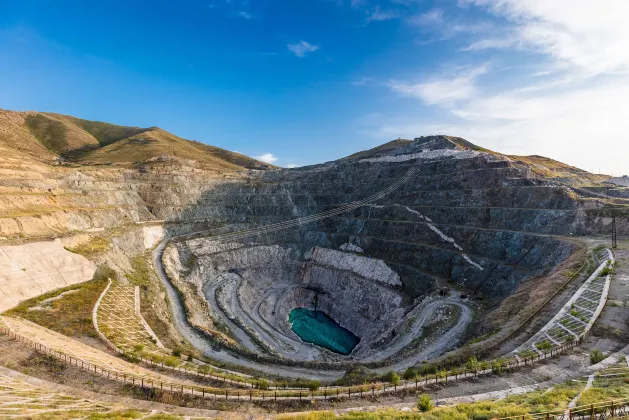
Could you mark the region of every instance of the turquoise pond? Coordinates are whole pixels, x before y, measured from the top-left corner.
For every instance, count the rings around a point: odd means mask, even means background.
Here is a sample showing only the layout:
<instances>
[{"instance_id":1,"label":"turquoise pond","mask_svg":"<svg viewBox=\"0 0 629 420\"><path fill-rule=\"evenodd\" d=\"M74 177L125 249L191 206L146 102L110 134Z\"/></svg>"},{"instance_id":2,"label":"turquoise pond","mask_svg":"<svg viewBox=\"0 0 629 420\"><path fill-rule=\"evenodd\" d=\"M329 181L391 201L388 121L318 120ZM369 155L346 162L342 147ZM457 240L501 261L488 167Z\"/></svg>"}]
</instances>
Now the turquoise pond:
<instances>
[{"instance_id":1,"label":"turquoise pond","mask_svg":"<svg viewBox=\"0 0 629 420\"><path fill-rule=\"evenodd\" d=\"M340 354L349 355L359 342L361 340L348 330L342 327L325 313L320 311L315 311L303 308L296 308L291 311L289 315L289 321L292 325L291 328L293 332L300 337L302 341L314 344Z\"/></svg>"}]
</instances>

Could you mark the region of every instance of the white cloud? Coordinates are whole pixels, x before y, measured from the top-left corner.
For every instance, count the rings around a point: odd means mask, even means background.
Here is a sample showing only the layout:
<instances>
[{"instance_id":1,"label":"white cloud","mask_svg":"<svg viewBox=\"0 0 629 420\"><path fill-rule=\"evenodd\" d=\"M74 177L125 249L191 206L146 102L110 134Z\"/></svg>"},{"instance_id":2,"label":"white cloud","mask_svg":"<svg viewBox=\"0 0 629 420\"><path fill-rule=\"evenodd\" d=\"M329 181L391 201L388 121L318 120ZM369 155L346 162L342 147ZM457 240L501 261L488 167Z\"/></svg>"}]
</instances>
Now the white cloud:
<instances>
[{"instance_id":1,"label":"white cloud","mask_svg":"<svg viewBox=\"0 0 629 420\"><path fill-rule=\"evenodd\" d=\"M438 24L442 23L443 19L443 10L436 8L422 14L413 16L408 19L408 22L413 25L422 26Z\"/></svg>"},{"instance_id":2,"label":"white cloud","mask_svg":"<svg viewBox=\"0 0 629 420\"><path fill-rule=\"evenodd\" d=\"M462 71L454 77L441 76L425 82L417 83L413 83L394 81L389 82L388 86L394 91L403 95L416 97L428 104L444 104L470 98L476 93L476 78L481 75L486 73L488 69L486 65L482 65L475 68L467 69Z\"/></svg>"},{"instance_id":3,"label":"white cloud","mask_svg":"<svg viewBox=\"0 0 629 420\"><path fill-rule=\"evenodd\" d=\"M401 16L397 10L382 10L380 6L376 4L376 6L367 18L367 22L378 21L383 21L395 19Z\"/></svg>"},{"instance_id":4,"label":"white cloud","mask_svg":"<svg viewBox=\"0 0 629 420\"><path fill-rule=\"evenodd\" d=\"M250 20L254 17L250 13L245 11L242 11L237 14L242 18L248 20Z\"/></svg>"},{"instance_id":5,"label":"white cloud","mask_svg":"<svg viewBox=\"0 0 629 420\"><path fill-rule=\"evenodd\" d=\"M473 30L450 31L452 38L467 45L464 55L457 51L457 60L468 60L467 67L473 69L477 66L479 54L501 65L492 65L492 74L482 78L476 77L490 70L486 67L476 74L463 71L456 74L443 74L419 83L407 82L390 82L389 87L399 94L416 97L425 105L437 105L448 113L432 113L429 121L408 114L405 118L385 117L370 124L380 138L405 137L437 133L459 135L485 147L509 154L541 154L592 171L598 171L599 165L604 172L618 174L627 170L629 120L626 116L626 99L629 94L629 26L624 22L629 13L629 1L609 0L458 0L465 6L476 6L499 17L491 23L496 29L479 28ZM436 26L452 27L451 22L442 22Z\"/></svg>"},{"instance_id":6,"label":"white cloud","mask_svg":"<svg viewBox=\"0 0 629 420\"><path fill-rule=\"evenodd\" d=\"M291 163L291 164L286 165L287 168L295 168L299 167L299 165Z\"/></svg>"},{"instance_id":7,"label":"white cloud","mask_svg":"<svg viewBox=\"0 0 629 420\"><path fill-rule=\"evenodd\" d=\"M293 44L288 44L287 46L288 50L298 57L305 57L309 53L319 50L321 48L317 45L315 45L302 40L300 42Z\"/></svg>"},{"instance_id":8,"label":"white cloud","mask_svg":"<svg viewBox=\"0 0 629 420\"><path fill-rule=\"evenodd\" d=\"M565 65L589 74L609 74L629 72L629 26L626 21L629 11L629 2L621 0L478 0L460 0L464 3L484 7L496 15L503 17L513 24L517 41L535 50L551 56ZM499 41L490 39L476 44L476 48L502 46Z\"/></svg>"},{"instance_id":9,"label":"white cloud","mask_svg":"<svg viewBox=\"0 0 629 420\"><path fill-rule=\"evenodd\" d=\"M271 153L265 153L263 154L258 156L254 156L254 159L271 164L277 161L278 159L276 156Z\"/></svg>"}]
</instances>

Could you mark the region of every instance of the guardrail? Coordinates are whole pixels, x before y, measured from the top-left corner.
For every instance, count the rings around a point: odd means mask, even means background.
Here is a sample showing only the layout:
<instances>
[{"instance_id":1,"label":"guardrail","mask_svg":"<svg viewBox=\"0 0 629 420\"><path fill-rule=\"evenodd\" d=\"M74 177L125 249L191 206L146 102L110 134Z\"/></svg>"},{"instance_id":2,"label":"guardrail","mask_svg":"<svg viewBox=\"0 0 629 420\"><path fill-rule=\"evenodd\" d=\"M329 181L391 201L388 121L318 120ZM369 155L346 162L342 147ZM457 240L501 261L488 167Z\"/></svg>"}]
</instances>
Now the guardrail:
<instances>
[{"instance_id":1,"label":"guardrail","mask_svg":"<svg viewBox=\"0 0 629 420\"><path fill-rule=\"evenodd\" d=\"M346 387L324 387L316 390L274 389L276 390L220 388L169 382L158 380L149 376L141 376L123 373L97 365L56 350L16 333L4 325L0 325L0 331L15 340L76 367L97 375L143 388L148 388L174 394L198 397L209 399L240 400L329 400L344 398L360 398L396 392L402 390L419 390L431 385L443 384L483 376L490 375L497 372L497 366L477 370L465 369L454 369L447 372L442 371L393 384L380 382ZM500 366L500 371L506 371L529 365L534 362L551 358L575 346L575 342L544 354L519 360L511 359ZM212 376L199 374L201 376Z\"/></svg>"},{"instance_id":2,"label":"guardrail","mask_svg":"<svg viewBox=\"0 0 629 420\"><path fill-rule=\"evenodd\" d=\"M614 400L580 406L567 410L544 412L532 414L509 417L497 419L500 420L606 420L610 418L620 418L629 416L629 397L624 399Z\"/></svg>"}]
</instances>

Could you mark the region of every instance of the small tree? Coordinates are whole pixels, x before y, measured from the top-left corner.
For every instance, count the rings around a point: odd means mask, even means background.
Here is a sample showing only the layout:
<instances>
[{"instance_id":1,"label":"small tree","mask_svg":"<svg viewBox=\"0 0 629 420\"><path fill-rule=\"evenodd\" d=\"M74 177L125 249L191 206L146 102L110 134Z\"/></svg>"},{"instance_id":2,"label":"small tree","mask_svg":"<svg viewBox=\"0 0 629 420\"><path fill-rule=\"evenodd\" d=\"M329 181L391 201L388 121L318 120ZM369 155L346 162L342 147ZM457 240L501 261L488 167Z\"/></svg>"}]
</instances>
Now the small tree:
<instances>
[{"instance_id":1,"label":"small tree","mask_svg":"<svg viewBox=\"0 0 629 420\"><path fill-rule=\"evenodd\" d=\"M475 356L471 356L468 360L466 364L467 369L475 373L477 372L479 365L479 363L476 357Z\"/></svg>"},{"instance_id":2,"label":"small tree","mask_svg":"<svg viewBox=\"0 0 629 420\"><path fill-rule=\"evenodd\" d=\"M496 374L501 374L503 370L504 363L503 359L497 359L493 361L492 366L492 371Z\"/></svg>"},{"instance_id":3,"label":"small tree","mask_svg":"<svg viewBox=\"0 0 629 420\"><path fill-rule=\"evenodd\" d=\"M417 408L422 412L427 412L431 410L434 406L433 402L431 398L428 394L422 394L418 399L417 404Z\"/></svg>"},{"instance_id":4,"label":"small tree","mask_svg":"<svg viewBox=\"0 0 629 420\"><path fill-rule=\"evenodd\" d=\"M268 390L269 388L269 383L267 380L263 379L257 379L255 382L255 387L256 385L258 389L264 390Z\"/></svg>"},{"instance_id":5,"label":"small tree","mask_svg":"<svg viewBox=\"0 0 629 420\"><path fill-rule=\"evenodd\" d=\"M197 370L200 374L206 375L210 373L211 369L208 365L200 365Z\"/></svg>"},{"instance_id":6,"label":"small tree","mask_svg":"<svg viewBox=\"0 0 629 420\"><path fill-rule=\"evenodd\" d=\"M318 390L321 384L320 381L314 380L310 380L307 385L308 389L313 392Z\"/></svg>"}]
</instances>

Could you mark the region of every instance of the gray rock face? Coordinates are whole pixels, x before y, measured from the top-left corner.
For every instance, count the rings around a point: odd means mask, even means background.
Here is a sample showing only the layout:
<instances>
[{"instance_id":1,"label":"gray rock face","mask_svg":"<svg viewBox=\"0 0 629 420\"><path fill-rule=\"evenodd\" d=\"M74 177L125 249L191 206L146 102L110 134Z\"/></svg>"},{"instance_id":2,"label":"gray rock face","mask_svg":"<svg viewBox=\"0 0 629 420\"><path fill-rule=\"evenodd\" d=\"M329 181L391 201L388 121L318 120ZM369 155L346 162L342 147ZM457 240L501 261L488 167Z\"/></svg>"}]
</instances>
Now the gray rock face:
<instances>
[{"instance_id":1,"label":"gray rock face","mask_svg":"<svg viewBox=\"0 0 629 420\"><path fill-rule=\"evenodd\" d=\"M464 293L483 297L489 302L498 302L512 293L525 281L548 272L575 251L573 243L548 234L569 234L583 230L580 198L568 187L531 177L529 171L503 156L471 150L440 137L422 139L406 146L362 159L338 161L299 169L250 173L245 182L214 184L185 213L208 217L222 226L260 226L321 213L380 192L401 178L412 167L418 168L410 180L384 198L346 213L291 228L221 243L212 242L211 237L180 242L169 258L177 260L194 253L197 263L191 274L179 276L202 293L213 316L234 327L236 340L254 354L274 349L280 357L298 361L325 360L332 362L349 359L383 362L395 360L395 354L379 359L378 344L393 339L405 343L401 350L421 335L422 301L436 299L429 307L435 310L440 303L434 292L443 287L460 289ZM318 307L362 339L350 357L345 358L301 342L290 330L288 314L295 307ZM455 305L466 305L455 299Z\"/></svg>"}]
</instances>

